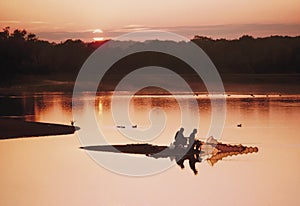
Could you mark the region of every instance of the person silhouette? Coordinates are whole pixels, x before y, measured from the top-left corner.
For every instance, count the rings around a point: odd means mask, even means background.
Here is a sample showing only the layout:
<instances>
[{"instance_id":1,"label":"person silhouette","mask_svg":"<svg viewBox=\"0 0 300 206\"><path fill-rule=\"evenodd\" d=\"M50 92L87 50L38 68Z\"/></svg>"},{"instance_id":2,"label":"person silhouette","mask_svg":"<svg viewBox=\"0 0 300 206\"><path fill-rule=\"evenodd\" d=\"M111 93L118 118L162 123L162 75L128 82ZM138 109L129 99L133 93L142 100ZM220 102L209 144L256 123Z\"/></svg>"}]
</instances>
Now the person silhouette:
<instances>
[{"instance_id":1,"label":"person silhouette","mask_svg":"<svg viewBox=\"0 0 300 206\"><path fill-rule=\"evenodd\" d=\"M182 156L180 155L175 156L175 160L178 166L179 165L182 169L186 168L184 166L184 161L187 160L189 161L189 165L192 170L196 176L198 174L198 170L196 168L196 163L200 162L203 160L199 157L199 153L195 152L188 152L188 153Z\"/></svg>"},{"instance_id":2,"label":"person silhouette","mask_svg":"<svg viewBox=\"0 0 300 206\"><path fill-rule=\"evenodd\" d=\"M176 148L177 147L181 145L182 148L185 144L186 144L187 140L184 136L183 134L184 128L180 128L179 132L178 130L175 136L175 140L174 144Z\"/></svg>"},{"instance_id":3,"label":"person silhouette","mask_svg":"<svg viewBox=\"0 0 300 206\"><path fill-rule=\"evenodd\" d=\"M197 170L195 165L197 162L201 162L202 160L199 156L199 155L194 154L190 154L188 158L189 160L189 165L190 167L193 171L196 176L198 174L198 170Z\"/></svg>"},{"instance_id":4,"label":"person silhouette","mask_svg":"<svg viewBox=\"0 0 300 206\"><path fill-rule=\"evenodd\" d=\"M197 128L196 130L195 128L188 138L189 142L188 146L190 149L194 149L195 137L197 132Z\"/></svg>"},{"instance_id":5,"label":"person silhouette","mask_svg":"<svg viewBox=\"0 0 300 206\"><path fill-rule=\"evenodd\" d=\"M184 165L185 157L180 157L182 156L179 155L175 156L175 160L178 166L179 165L181 168L182 169L184 169Z\"/></svg>"}]
</instances>

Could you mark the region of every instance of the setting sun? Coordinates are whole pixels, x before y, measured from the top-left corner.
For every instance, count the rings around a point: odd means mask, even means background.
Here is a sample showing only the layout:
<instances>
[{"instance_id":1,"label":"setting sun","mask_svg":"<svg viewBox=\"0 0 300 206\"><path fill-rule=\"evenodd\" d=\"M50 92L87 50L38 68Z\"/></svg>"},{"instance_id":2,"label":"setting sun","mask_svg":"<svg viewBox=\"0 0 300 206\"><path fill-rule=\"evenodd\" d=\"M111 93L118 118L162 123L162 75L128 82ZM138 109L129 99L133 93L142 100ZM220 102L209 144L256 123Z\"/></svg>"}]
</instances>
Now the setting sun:
<instances>
[{"instance_id":1,"label":"setting sun","mask_svg":"<svg viewBox=\"0 0 300 206\"><path fill-rule=\"evenodd\" d=\"M104 39L105 38L98 36L93 37L93 40L96 41L103 41ZM100 29L95 29L93 32L93 34L101 34L104 32Z\"/></svg>"},{"instance_id":2,"label":"setting sun","mask_svg":"<svg viewBox=\"0 0 300 206\"><path fill-rule=\"evenodd\" d=\"M104 32L100 29L96 29L92 32L95 33L102 33Z\"/></svg>"},{"instance_id":3,"label":"setting sun","mask_svg":"<svg viewBox=\"0 0 300 206\"><path fill-rule=\"evenodd\" d=\"M103 41L105 39L102 37L94 37L93 40L96 41Z\"/></svg>"}]
</instances>

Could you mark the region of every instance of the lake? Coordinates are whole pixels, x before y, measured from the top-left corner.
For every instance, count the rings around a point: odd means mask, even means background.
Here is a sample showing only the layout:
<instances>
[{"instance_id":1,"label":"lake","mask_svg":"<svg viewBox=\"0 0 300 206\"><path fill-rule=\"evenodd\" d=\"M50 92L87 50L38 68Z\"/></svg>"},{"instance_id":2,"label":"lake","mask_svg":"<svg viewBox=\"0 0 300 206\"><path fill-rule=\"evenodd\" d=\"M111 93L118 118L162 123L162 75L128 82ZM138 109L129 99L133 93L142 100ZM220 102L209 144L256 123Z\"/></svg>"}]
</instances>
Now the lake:
<instances>
[{"instance_id":1,"label":"lake","mask_svg":"<svg viewBox=\"0 0 300 206\"><path fill-rule=\"evenodd\" d=\"M106 142L112 144L149 143L157 145L168 145L173 141L176 131L183 125L185 136L189 136L199 119L197 138L204 140L208 137L211 121L212 108L208 96L201 94L194 96L183 94L177 96L183 106L181 108L172 95L138 95L131 99L128 111L131 120L130 124L122 119L115 123L111 113L111 94L98 94L94 105L92 94L82 93L75 101L76 105L73 118L72 109L72 93L28 93L21 95L0 97L1 108L0 116L22 117L29 121L36 121L69 124L72 119L81 129L73 135L52 136L4 140L0 140L0 185L0 205L70 205L260 205L299 205L300 183L300 129L299 125L300 115L300 94L261 94L252 96L244 93L231 93L227 98L227 110L224 128L219 141L230 144L242 144L246 146L258 146L259 152L250 154L227 157L212 166L205 161L197 164L198 175L194 175L186 161L184 170L169 159L160 160L138 155L92 153L105 158L104 166L99 165L86 151L79 149L80 146L104 143L99 140L92 121L94 120L105 137ZM147 138L137 136L133 138L126 137L121 133L134 134L151 127L159 130L158 136ZM138 177L126 174L128 167L133 167L129 172L141 171L144 163L155 165L169 165L147 170ZM124 95L117 98L115 107L117 112L122 112ZM124 156L130 158L137 158L142 164L128 165L123 160ZM186 115L189 119L182 125L182 115ZM89 113L95 109L95 115L91 117Z\"/></svg>"}]
</instances>

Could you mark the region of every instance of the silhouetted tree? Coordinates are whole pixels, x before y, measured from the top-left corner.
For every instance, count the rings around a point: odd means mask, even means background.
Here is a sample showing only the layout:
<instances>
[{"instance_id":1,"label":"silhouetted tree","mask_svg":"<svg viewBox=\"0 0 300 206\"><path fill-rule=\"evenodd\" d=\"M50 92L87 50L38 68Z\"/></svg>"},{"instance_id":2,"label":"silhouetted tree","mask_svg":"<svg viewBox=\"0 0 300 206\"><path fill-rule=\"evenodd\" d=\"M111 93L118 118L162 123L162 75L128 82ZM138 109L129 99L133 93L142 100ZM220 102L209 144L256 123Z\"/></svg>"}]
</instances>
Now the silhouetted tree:
<instances>
[{"instance_id":1,"label":"silhouetted tree","mask_svg":"<svg viewBox=\"0 0 300 206\"><path fill-rule=\"evenodd\" d=\"M27 31L25 30L21 30L18 29L14 30L13 34L10 36L15 39L25 40L25 35L26 37Z\"/></svg>"},{"instance_id":2,"label":"silhouetted tree","mask_svg":"<svg viewBox=\"0 0 300 206\"><path fill-rule=\"evenodd\" d=\"M1 32L0 33L0 38L2 41L8 39L9 37L9 31L10 27L6 27L2 29L4 30Z\"/></svg>"},{"instance_id":3,"label":"silhouetted tree","mask_svg":"<svg viewBox=\"0 0 300 206\"><path fill-rule=\"evenodd\" d=\"M29 33L27 36L26 40L29 41L34 41L38 40L37 36L35 35L37 34Z\"/></svg>"},{"instance_id":4,"label":"silhouetted tree","mask_svg":"<svg viewBox=\"0 0 300 206\"><path fill-rule=\"evenodd\" d=\"M1 78L0 85L9 85L14 84L14 80L25 75L40 75L40 78L48 79L50 78L66 80L75 80L76 76L82 65L89 55L107 41L85 43L80 40L75 40L69 39L60 43L52 43L45 41L39 40L35 34L29 33L25 30L17 29L10 33L10 27L5 27L0 33L0 70ZM196 35L191 41L201 47L208 55L216 66L220 73L240 73L257 74L264 73L268 74L273 73L300 73L300 37L292 37L274 36L262 38L255 38L247 34L235 40L217 39ZM136 65L150 64L153 59L159 64L177 69L181 74L190 70L180 69L178 65L184 67L184 64L176 60L169 58L165 58L156 54L149 54L157 56L150 58L148 53L134 60ZM130 64L125 62L120 73L125 73L130 70ZM141 42L130 42L131 46L142 44ZM150 41L146 43L154 44L158 41Z\"/></svg>"}]
</instances>

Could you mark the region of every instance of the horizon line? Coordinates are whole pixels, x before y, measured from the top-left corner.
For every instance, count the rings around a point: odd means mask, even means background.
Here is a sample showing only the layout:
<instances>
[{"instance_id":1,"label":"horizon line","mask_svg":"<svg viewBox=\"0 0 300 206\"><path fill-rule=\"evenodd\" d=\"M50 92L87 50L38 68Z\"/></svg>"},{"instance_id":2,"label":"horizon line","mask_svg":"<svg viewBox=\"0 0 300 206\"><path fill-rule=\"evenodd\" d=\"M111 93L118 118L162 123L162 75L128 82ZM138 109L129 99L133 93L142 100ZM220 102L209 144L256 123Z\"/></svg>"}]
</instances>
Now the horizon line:
<instances>
[{"instance_id":1,"label":"horizon line","mask_svg":"<svg viewBox=\"0 0 300 206\"><path fill-rule=\"evenodd\" d=\"M95 42L94 38L103 38L103 40L109 40L124 34L137 31L158 30L175 33L184 37L191 40L196 36L201 36L210 38L214 40L222 39L231 40L238 39L246 34L255 38L264 38L272 36L283 36L296 37L300 35L300 23L286 24L287 23L281 24L276 23L274 24L264 24L252 23L250 24L224 24L214 25L192 26L184 26L162 27L146 27L142 25L131 27L125 26L121 28L117 29L112 29L106 30L102 29L103 33L98 34L95 36L93 29L69 30L71 31L57 30L53 29L52 31L38 31L34 28L24 29L28 32L36 34L39 40L43 40L51 42L60 43L64 42L69 39L76 40L81 40L87 43L91 42ZM21 29L16 26L9 26L12 30ZM7 26L1 25L3 29Z\"/></svg>"}]
</instances>

